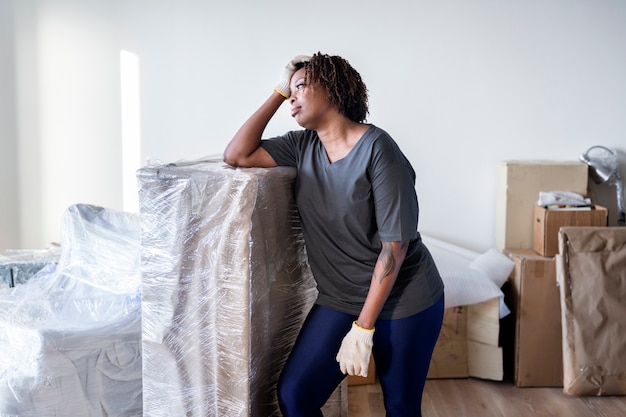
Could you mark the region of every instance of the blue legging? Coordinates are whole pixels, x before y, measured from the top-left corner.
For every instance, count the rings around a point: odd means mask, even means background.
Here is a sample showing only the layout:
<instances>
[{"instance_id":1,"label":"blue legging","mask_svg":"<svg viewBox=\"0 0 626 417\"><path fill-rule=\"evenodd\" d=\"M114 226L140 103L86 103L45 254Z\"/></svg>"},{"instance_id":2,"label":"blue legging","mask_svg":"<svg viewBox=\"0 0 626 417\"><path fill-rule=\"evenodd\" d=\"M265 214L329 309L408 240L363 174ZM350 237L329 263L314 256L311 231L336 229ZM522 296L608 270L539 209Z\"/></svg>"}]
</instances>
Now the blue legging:
<instances>
[{"instance_id":1,"label":"blue legging","mask_svg":"<svg viewBox=\"0 0 626 417\"><path fill-rule=\"evenodd\" d=\"M373 353L377 372L383 392L385 409L388 417L421 417L421 404L423 391L433 350L442 325L444 304L443 298L424 311L406 318L391 320L378 320L375 326ZM278 398L280 407L284 417L322 417L321 408L344 377L335 358L343 338L349 330L356 317L326 307L315 305L307 316L278 382Z\"/></svg>"}]
</instances>

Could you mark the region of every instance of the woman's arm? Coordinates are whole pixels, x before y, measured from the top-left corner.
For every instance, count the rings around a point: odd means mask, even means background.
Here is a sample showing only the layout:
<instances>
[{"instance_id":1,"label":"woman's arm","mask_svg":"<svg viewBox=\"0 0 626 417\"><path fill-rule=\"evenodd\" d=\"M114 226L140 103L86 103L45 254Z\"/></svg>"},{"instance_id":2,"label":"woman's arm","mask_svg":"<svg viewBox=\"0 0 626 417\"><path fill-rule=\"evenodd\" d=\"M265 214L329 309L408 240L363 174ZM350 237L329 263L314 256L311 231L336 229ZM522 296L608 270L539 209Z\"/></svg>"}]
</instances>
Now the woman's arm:
<instances>
[{"instance_id":1,"label":"woman's arm","mask_svg":"<svg viewBox=\"0 0 626 417\"><path fill-rule=\"evenodd\" d=\"M239 129L227 146L223 154L223 159L228 165L243 167L275 167L276 164L272 157L260 146L262 134L267 125L278 109L285 100L284 96L275 91L271 95L250 117Z\"/></svg>"},{"instance_id":2,"label":"woman's arm","mask_svg":"<svg viewBox=\"0 0 626 417\"><path fill-rule=\"evenodd\" d=\"M382 249L377 260L366 300L358 318L353 324L350 330L343 339L336 357L341 371L345 374L367 376L371 352L373 344L374 325L390 293L407 252L409 241L401 242L382 242Z\"/></svg>"},{"instance_id":3,"label":"woman's arm","mask_svg":"<svg viewBox=\"0 0 626 417\"><path fill-rule=\"evenodd\" d=\"M310 56L306 55L298 55L289 61L282 71L279 83L274 89L270 97L266 100L240 128L228 144L223 154L223 160L230 165L244 167L274 167L277 165L271 156L260 146L262 135L267 125L281 105L291 94L290 85L292 76L296 70L297 65L310 60Z\"/></svg>"},{"instance_id":4,"label":"woman's arm","mask_svg":"<svg viewBox=\"0 0 626 417\"><path fill-rule=\"evenodd\" d=\"M356 323L364 329L372 329L391 291L407 252L409 241L401 242L382 242L382 248L375 266L369 291L362 309Z\"/></svg>"}]
</instances>

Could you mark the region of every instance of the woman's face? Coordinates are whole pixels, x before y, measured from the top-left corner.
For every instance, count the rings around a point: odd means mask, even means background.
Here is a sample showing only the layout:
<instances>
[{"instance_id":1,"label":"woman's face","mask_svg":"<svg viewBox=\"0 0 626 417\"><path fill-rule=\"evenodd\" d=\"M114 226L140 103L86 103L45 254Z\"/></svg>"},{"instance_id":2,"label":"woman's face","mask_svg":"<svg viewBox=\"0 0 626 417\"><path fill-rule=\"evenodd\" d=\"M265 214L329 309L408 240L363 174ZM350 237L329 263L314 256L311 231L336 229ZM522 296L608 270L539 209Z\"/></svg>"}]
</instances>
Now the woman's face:
<instances>
[{"instance_id":1,"label":"woman's face","mask_svg":"<svg viewBox=\"0 0 626 417\"><path fill-rule=\"evenodd\" d=\"M292 77L290 86L291 94L289 100L291 107L291 115L301 127L308 129L317 130L323 126L332 107L327 98L326 90L320 84L307 84L305 81L305 69L303 68L295 72Z\"/></svg>"}]
</instances>

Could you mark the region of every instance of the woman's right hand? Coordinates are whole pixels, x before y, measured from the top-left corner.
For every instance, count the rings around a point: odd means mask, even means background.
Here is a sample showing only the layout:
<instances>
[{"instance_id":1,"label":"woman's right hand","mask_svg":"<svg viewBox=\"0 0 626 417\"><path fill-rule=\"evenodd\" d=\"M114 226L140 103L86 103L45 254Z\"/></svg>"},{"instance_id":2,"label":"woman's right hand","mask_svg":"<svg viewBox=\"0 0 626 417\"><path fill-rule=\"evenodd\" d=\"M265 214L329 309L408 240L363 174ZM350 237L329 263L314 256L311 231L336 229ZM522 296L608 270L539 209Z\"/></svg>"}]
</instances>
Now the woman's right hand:
<instances>
[{"instance_id":1,"label":"woman's right hand","mask_svg":"<svg viewBox=\"0 0 626 417\"><path fill-rule=\"evenodd\" d=\"M275 167L276 163L270 155L260 145L262 135L267 125L278 109L290 95L290 87L291 79L296 69L297 64L308 61L312 57L305 55L298 55L290 60L285 67L281 76L280 82L274 89L277 94L272 93L268 98L248 119L239 129L235 134L224 151L223 159L228 165L243 167Z\"/></svg>"},{"instance_id":2,"label":"woman's right hand","mask_svg":"<svg viewBox=\"0 0 626 417\"><path fill-rule=\"evenodd\" d=\"M273 90L282 95L285 99L289 98L291 94L290 87L291 78L296 70L296 66L297 64L306 62L310 60L312 56L306 55L297 55L288 62L284 68L282 73L278 84Z\"/></svg>"}]
</instances>

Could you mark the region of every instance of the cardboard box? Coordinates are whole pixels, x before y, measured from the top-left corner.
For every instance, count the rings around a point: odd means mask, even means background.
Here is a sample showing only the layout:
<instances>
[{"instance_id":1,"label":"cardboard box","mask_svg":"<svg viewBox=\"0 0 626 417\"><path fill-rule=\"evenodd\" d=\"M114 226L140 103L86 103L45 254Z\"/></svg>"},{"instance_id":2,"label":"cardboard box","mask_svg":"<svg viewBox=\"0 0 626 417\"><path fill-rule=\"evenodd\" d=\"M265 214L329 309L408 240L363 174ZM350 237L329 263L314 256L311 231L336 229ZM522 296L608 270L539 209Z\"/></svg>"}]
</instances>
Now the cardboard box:
<instances>
[{"instance_id":1,"label":"cardboard box","mask_svg":"<svg viewBox=\"0 0 626 417\"><path fill-rule=\"evenodd\" d=\"M561 316L559 293L556 280L556 266L555 259L541 256L529 249L504 250L514 262L515 266L510 278L511 285L507 285L507 304L512 311L514 331L513 352L514 384L519 387L560 387L563 383Z\"/></svg>"},{"instance_id":2,"label":"cardboard box","mask_svg":"<svg viewBox=\"0 0 626 417\"><path fill-rule=\"evenodd\" d=\"M588 166L578 161L566 162L542 161L502 161L498 167L497 201L496 208L496 248L501 251L506 248L516 248L533 249L533 220L534 208L539 197L539 192L562 191L569 191L587 195L588 177Z\"/></svg>"},{"instance_id":3,"label":"cardboard box","mask_svg":"<svg viewBox=\"0 0 626 417\"><path fill-rule=\"evenodd\" d=\"M539 206L535 206L534 216L533 237L533 248L538 254L549 257L556 255L559 251L558 240L560 228L566 226L607 226L608 211L605 207L597 206L591 210L551 210Z\"/></svg>"},{"instance_id":4,"label":"cardboard box","mask_svg":"<svg viewBox=\"0 0 626 417\"><path fill-rule=\"evenodd\" d=\"M494 298L477 304L447 308L444 312L444 320L441 332L433 353L427 378L432 379L474 377L493 380L503 380L503 355L502 350L498 345L499 323L499 298Z\"/></svg>"},{"instance_id":5,"label":"cardboard box","mask_svg":"<svg viewBox=\"0 0 626 417\"><path fill-rule=\"evenodd\" d=\"M468 311L467 326L468 352L468 372L469 376L479 378L500 381L503 379L503 352L499 344L500 320L500 298L494 298L482 302L466 306Z\"/></svg>"},{"instance_id":6,"label":"cardboard box","mask_svg":"<svg viewBox=\"0 0 626 417\"><path fill-rule=\"evenodd\" d=\"M444 311L444 318L441 331L432 356L427 378L431 379L446 378L465 378L469 377L468 366L467 329L467 307L465 306L446 308Z\"/></svg>"},{"instance_id":7,"label":"cardboard box","mask_svg":"<svg viewBox=\"0 0 626 417\"><path fill-rule=\"evenodd\" d=\"M461 378L474 377L495 380L503 380L503 359L502 349L498 346L499 326L499 299L495 298L481 303L469 305L446 308L441 331L432 356L427 378L432 379ZM372 384L376 382L374 364L372 358L367 378L348 376L348 385L355 385Z\"/></svg>"}]
</instances>

